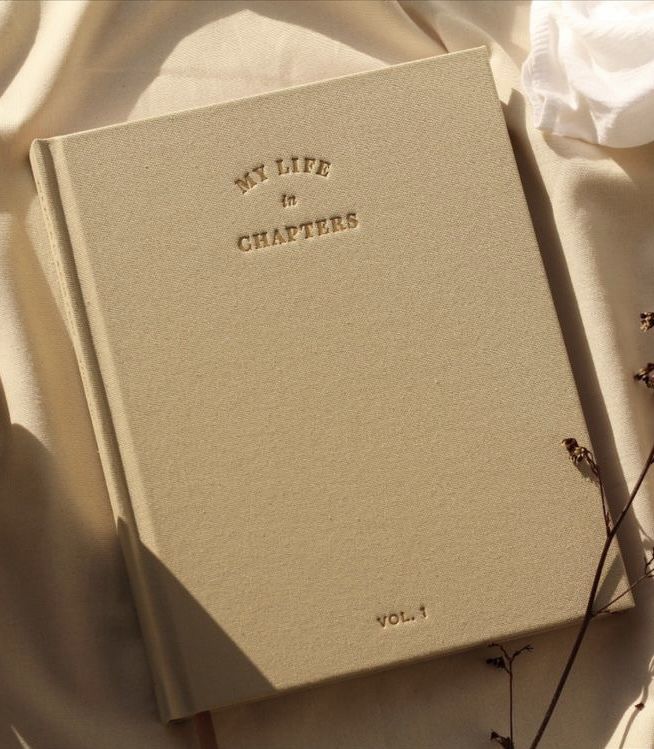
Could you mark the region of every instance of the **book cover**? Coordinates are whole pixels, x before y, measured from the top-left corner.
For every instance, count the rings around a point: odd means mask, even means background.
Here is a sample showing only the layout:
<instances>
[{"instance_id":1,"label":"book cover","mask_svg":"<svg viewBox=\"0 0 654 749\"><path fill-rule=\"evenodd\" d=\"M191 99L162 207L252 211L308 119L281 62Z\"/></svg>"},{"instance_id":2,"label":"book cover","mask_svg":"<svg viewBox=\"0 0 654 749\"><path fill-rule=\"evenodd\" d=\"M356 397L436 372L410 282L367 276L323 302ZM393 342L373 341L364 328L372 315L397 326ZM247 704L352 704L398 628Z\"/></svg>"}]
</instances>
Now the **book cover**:
<instances>
[{"instance_id":1,"label":"book cover","mask_svg":"<svg viewBox=\"0 0 654 749\"><path fill-rule=\"evenodd\" d=\"M178 719L202 711L561 625L579 619L605 529L596 489L566 464L560 441L570 435L587 440L583 416L484 49L475 49L130 123L33 142L31 159L120 538L124 549L163 720ZM616 551L604 583L608 596L621 584L625 574Z\"/></svg>"}]
</instances>

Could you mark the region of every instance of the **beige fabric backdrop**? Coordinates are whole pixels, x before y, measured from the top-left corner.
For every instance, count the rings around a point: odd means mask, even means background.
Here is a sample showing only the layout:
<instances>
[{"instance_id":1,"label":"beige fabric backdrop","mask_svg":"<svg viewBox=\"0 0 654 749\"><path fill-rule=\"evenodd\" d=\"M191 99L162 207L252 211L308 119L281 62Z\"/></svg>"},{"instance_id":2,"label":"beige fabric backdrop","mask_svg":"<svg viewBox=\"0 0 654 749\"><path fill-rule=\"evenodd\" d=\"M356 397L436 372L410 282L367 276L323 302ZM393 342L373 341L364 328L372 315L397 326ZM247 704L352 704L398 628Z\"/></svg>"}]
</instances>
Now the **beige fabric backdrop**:
<instances>
[{"instance_id":1,"label":"beige fabric backdrop","mask_svg":"<svg viewBox=\"0 0 654 749\"><path fill-rule=\"evenodd\" d=\"M654 192L654 146L617 151L544 135L532 129L519 84L519 67L527 52L529 3L519 2L315 2L6 2L0 6L0 373L10 416L0 410L0 597L0 747L50 749L194 747L188 726L159 726L142 646L71 347L63 326L46 237L28 167L27 152L32 139L163 113L471 46L489 45L494 73L596 445L616 507L637 473L654 434L652 398L633 384L629 373L654 356L654 339L637 332L637 312L654 306L654 237L652 211ZM501 674L485 667L481 650L213 714L220 749L357 749L410 746L416 749L484 747L490 729L505 730L505 682ZM543 748L654 748L654 698L648 697L654 664L654 587L643 587L636 611L595 623ZM519 747L533 731L558 674L573 632L562 631L534 638L535 652L519 662L517 727ZM640 569L642 549L654 532L654 504L644 495L637 504L637 520L627 528L622 541L632 574ZM536 388L543 373L529 372Z\"/></svg>"}]
</instances>

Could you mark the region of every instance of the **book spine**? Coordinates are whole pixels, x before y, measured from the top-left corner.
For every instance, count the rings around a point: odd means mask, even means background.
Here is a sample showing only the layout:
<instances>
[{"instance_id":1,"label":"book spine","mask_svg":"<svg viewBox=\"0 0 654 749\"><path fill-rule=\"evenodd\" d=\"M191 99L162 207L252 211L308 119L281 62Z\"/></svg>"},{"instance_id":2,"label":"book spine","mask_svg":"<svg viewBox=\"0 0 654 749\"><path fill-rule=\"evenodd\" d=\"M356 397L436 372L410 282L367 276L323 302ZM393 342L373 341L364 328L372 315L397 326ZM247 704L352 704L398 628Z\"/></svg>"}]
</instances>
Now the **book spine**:
<instances>
[{"instance_id":1,"label":"book spine","mask_svg":"<svg viewBox=\"0 0 654 749\"><path fill-rule=\"evenodd\" d=\"M67 325L75 351L100 457L119 539L122 547L148 656L154 677L155 694L160 714L165 721L187 713L182 695L157 622L157 606L148 582L147 564L140 551L139 536L113 422L76 269L74 255L58 178L58 171L65 168L63 162L65 158L57 142L35 140L30 150L30 159L61 290Z\"/></svg>"}]
</instances>

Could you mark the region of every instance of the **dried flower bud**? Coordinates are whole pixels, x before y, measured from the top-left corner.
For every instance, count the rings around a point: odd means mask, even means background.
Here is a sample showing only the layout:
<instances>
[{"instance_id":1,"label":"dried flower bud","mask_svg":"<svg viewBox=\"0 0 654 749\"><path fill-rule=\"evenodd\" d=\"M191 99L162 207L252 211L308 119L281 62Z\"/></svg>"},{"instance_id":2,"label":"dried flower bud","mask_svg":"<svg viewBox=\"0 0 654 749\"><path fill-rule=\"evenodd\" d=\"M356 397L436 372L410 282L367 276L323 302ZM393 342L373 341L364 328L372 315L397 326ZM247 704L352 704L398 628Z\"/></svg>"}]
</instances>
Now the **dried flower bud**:
<instances>
[{"instance_id":1,"label":"dried flower bud","mask_svg":"<svg viewBox=\"0 0 654 749\"><path fill-rule=\"evenodd\" d=\"M654 312L648 312L646 313L640 313L640 327L641 331L646 332L654 327Z\"/></svg>"},{"instance_id":2,"label":"dried flower bud","mask_svg":"<svg viewBox=\"0 0 654 749\"><path fill-rule=\"evenodd\" d=\"M515 749L512 740L508 737L502 736L493 730L490 735L490 740L495 742L505 749Z\"/></svg>"},{"instance_id":3,"label":"dried flower bud","mask_svg":"<svg viewBox=\"0 0 654 749\"><path fill-rule=\"evenodd\" d=\"M600 483L599 476L599 469L590 450L578 443L576 439L572 438L567 438L562 440L561 444L566 450L570 459L580 472L585 479L595 483Z\"/></svg>"},{"instance_id":4,"label":"dried flower bud","mask_svg":"<svg viewBox=\"0 0 654 749\"><path fill-rule=\"evenodd\" d=\"M654 363L648 363L645 367L641 368L638 372L634 374L634 379L638 381L642 382L649 388L654 388Z\"/></svg>"},{"instance_id":5,"label":"dried flower bud","mask_svg":"<svg viewBox=\"0 0 654 749\"><path fill-rule=\"evenodd\" d=\"M594 460L590 451L585 447L580 445L575 438L565 438L561 443L567 451L572 462L577 466L584 462L594 465Z\"/></svg>"}]
</instances>

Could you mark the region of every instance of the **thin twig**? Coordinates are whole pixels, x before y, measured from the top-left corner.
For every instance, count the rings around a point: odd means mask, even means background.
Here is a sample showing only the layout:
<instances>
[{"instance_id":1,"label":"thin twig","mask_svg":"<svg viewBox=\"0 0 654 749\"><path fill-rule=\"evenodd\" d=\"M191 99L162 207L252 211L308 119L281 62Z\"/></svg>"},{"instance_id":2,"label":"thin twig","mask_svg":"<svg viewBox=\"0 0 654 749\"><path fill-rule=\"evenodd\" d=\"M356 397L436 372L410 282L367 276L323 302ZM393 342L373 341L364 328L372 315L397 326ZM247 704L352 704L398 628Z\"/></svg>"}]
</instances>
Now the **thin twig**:
<instances>
[{"instance_id":1,"label":"thin twig","mask_svg":"<svg viewBox=\"0 0 654 749\"><path fill-rule=\"evenodd\" d=\"M620 600L629 593L633 591L637 585L645 579L651 577L651 574L647 573L638 578L635 582L626 589L612 599L605 605L603 606L595 612L595 616L605 613L609 613L610 607Z\"/></svg>"},{"instance_id":2,"label":"thin twig","mask_svg":"<svg viewBox=\"0 0 654 749\"><path fill-rule=\"evenodd\" d=\"M599 609L595 611L595 615L607 613L612 606L626 595L634 590L641 582L654 576L654 551L651 559L645 558L644 573L623 591Z\"/></svg>"},{"instance_id":3,"label":"thin twig","mask_svg":"<svg viewBox=\"0 0 654 749\"><path fill-rule=\"evenodd\" d=\"M536 734L529 749L536 749L552 716L575 661L589 625L596 614L594 606L603 571L611 544L631 507L642 484L654 460L654 445L653 445L646 462L620 514L608 533L603 546L593 580L584 616L581 623L566 663L551 700Z\"/></svg>"},{"instance_id":4,"label":"thin twig","mask_svg":"<svg viewBox=\"0 0 654 749\"><path fill-rule=\"evenodd\" d=\"M602 508L607 537L611 530L611 517L604 486L601 476L599 464L595 463L594 466L595 474L597 478L599 486L601 498Z\"/></svg>"},{"instance_id":5,"label":"thin twig","mask_svg":"<svg viewBox=\"0 0 654 749\"><path fill-rule=\"evenodd\" d=\"M508 673L509 681L509 701L510 705L509 716L509 720L510 740L512 748L515 749L514 727L513 683L513 669L511 665Z\"/></svg>"},{"instance_id":6,"label":"thin twig","mask_svg":"<svg viewBox=\"0 0 654 749\"><path fill-rule=\"evenodd\" d=\"M493 731L490 738L502 746L511 749L515 749L514 714L513 661L524 652L532 650L532 646L529 644L524 646L511 654L500 644L496 643L492 643L488 646L498 648L501 652L503 657L493 658L487 659L487 663L503 670L507 673L508 677L509 693L509 736L505 737Z\"/></svg>"}]
</instances>

